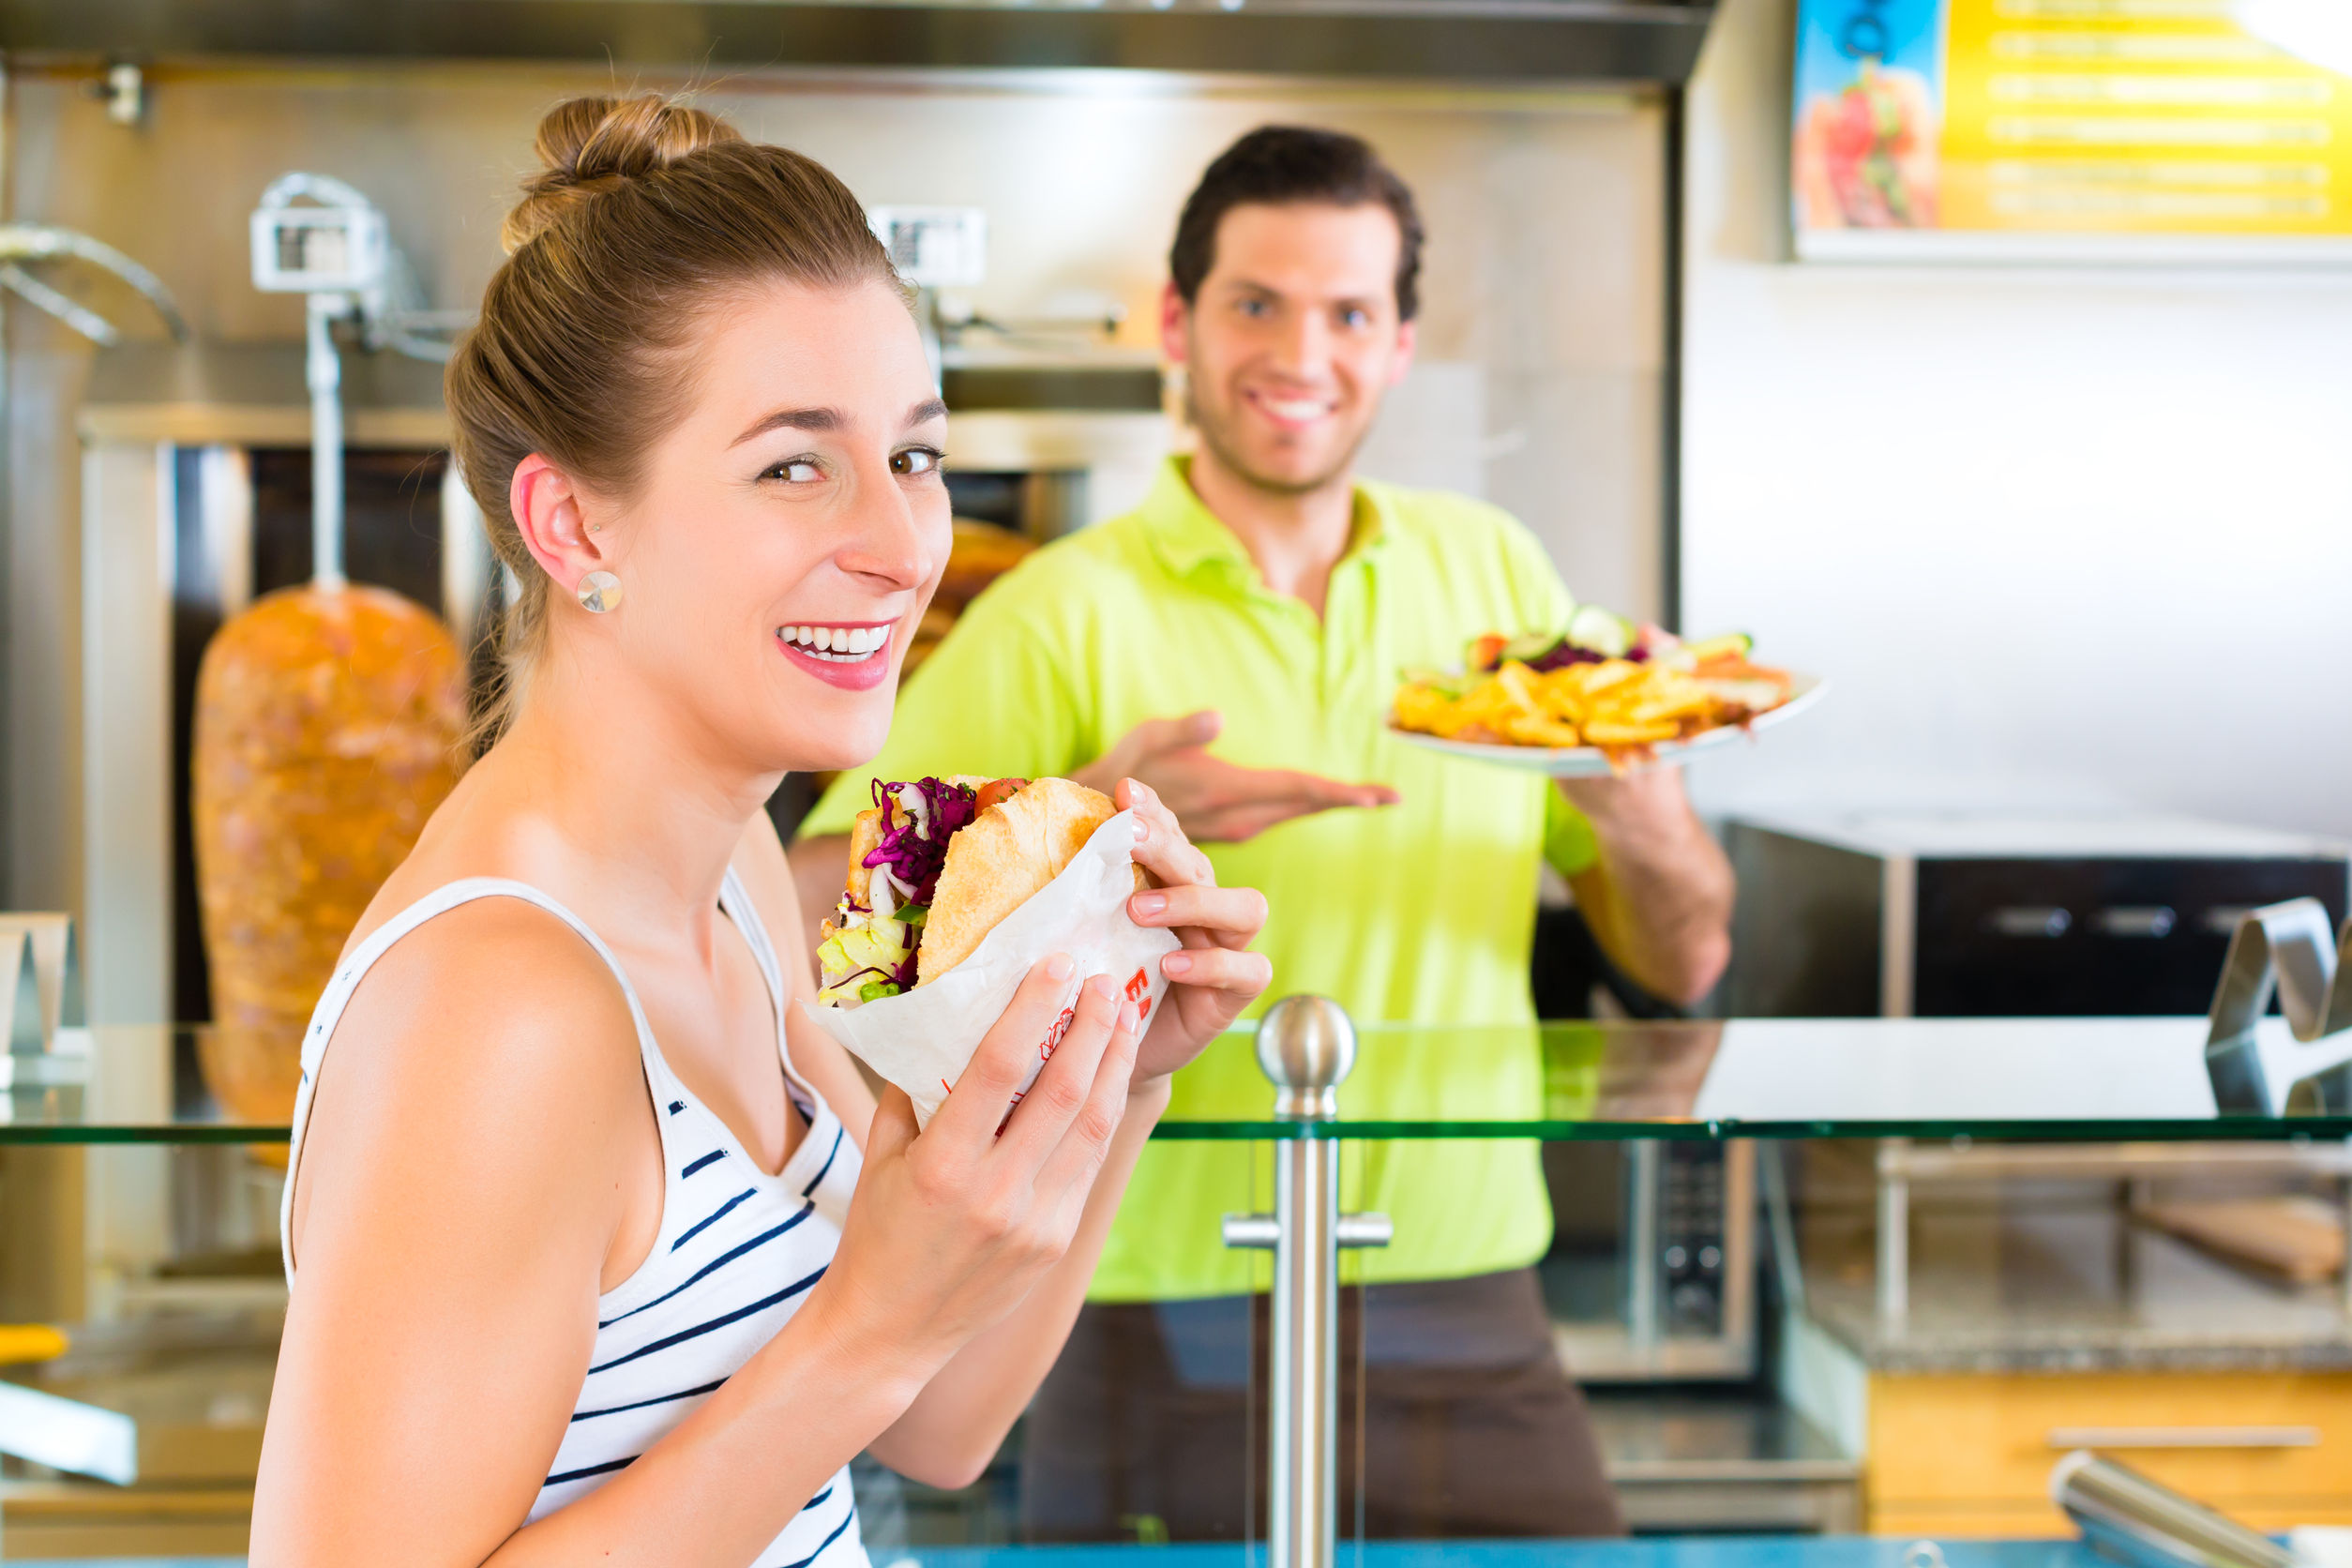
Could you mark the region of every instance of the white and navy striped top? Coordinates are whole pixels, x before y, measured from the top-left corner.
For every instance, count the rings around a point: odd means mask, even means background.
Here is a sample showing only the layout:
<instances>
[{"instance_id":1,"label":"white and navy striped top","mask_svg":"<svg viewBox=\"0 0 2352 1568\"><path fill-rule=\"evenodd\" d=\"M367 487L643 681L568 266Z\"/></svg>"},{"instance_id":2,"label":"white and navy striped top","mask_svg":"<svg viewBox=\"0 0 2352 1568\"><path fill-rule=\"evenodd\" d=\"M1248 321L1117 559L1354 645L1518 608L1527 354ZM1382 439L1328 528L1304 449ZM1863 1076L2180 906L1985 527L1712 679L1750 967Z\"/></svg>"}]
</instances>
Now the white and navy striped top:
<instances>
[{"instance_id":1,"label":"white and navy striped top","mask_svg":"<svg viewBox=\"0 0 2352 1568\"><path fill-rule=\"evenodd\" d=\"M787 995L773 943L731 868L723 884L719 907L746 939L764 974L778 1018L777 1043L789 1093L809 1125L807 1133L777 1176L762 1173L726 1126L668 1069L631 985L612 953L582 921L535 887L506 879L470 879L446 885L402 911L350 954L322 998L305 1040L281 1235L290 1235L292 1202L313 1085L334 1028L362 975L396 942L438 913L484 897L520 897L565 921L612 970L635 1023L647 1083L655 1099L666 1175L662 1216L653 1250L627 1280L600 1297L593 1354L565 1437L527 1517L534 1521L592 1492L700 1405L787 1322L834 1257L861 1159L832 1109L793 1072L781 1028ZM753 1568L867 1568L846 1466L755 1559ZM295 1274L290 1241L284 1258L290 1287Z\"/></svg>"}]
</instances>

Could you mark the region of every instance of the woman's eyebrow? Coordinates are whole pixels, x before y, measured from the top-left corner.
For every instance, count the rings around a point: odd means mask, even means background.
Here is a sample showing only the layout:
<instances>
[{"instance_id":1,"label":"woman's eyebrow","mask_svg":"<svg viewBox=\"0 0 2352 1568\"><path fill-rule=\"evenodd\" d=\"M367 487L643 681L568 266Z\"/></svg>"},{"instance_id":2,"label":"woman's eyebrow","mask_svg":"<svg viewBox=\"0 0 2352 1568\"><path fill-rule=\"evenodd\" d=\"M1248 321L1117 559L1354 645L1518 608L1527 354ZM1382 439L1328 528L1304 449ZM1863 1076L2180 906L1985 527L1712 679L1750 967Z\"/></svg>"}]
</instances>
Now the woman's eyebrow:
<instances>
[{"instance_id":1,"label":"woman's eyebrow","mask_svg":"<svg viewBox=\"0 0 2352 1568\"><path fill-rule=\"evenodd\" d=\"M910 428L934 419L946 417L949 411L942 399L935 397L913 405L905 417L904 424Z\"/></svg>"},{"instance_id":2,"label":"woman's eyebrow","mask_svg":"<svg viewBox=\"0 0 2352 1568\"><path fill-rule=\"evenodd\" d=\"M846 427L849 422L841 411L828 406L778 410L762 417L736 437L730 446L739 445L771 430L789 427L813 431L837 431Z\"/></svg>"}]
</instances>

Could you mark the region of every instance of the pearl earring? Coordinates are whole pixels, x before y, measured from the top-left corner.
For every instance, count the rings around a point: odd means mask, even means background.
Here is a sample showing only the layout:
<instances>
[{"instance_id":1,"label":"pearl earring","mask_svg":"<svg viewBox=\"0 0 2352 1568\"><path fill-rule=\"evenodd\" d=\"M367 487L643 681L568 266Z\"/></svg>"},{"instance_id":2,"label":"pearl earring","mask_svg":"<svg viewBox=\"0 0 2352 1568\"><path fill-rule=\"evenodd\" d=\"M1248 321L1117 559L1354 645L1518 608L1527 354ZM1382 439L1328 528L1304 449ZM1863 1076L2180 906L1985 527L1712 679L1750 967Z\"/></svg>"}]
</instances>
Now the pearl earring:
<instances>
[{"instance_id":1,"label":"pearl earring","mask_svg":"<svg viewBox=\"0 0 2352 1568\"><path fill-rule=\"evenodd\" d=\"M585 574L580 580L577 589L577 597L583 608L595 614L604 614L618 608L623 598L622 583L616 575L608 571L598 570Z\"/></svg>"}]
</instances>

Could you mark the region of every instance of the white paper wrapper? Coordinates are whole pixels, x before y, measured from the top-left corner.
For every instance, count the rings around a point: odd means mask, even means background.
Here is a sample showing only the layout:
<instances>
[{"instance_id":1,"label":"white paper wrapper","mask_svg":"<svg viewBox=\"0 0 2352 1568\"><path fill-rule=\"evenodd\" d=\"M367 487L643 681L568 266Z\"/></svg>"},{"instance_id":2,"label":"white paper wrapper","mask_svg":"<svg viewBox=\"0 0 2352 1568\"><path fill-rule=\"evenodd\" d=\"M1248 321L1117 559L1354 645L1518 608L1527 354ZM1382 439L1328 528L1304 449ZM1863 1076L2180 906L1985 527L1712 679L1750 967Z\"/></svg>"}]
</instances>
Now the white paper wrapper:
<instances>
[{"instance_id":1,"label":"white paper wrapper","mask_svg":"<svg viewBox=\"0 0 2352 1568\"><path fill-rule=\"evenodd\" d=\"M1135 814L1123 810L1105 822L1055 879L994 927L963 961L927 985L852 1009L808 1006L804 1009L816 1023L888 1081L909 1093L920 1124L927 1124L1033 966L1057 951L1070 954L1076 966L1058 1018L1018 1088L1025 1094L1065 1030L1080 987L1095 974L1113 974L1147 1020L1168 988L1158 960L1182 945L1168 930L1136 926L1123 906L1134 892Z\"/></svg>"}]
</instances>

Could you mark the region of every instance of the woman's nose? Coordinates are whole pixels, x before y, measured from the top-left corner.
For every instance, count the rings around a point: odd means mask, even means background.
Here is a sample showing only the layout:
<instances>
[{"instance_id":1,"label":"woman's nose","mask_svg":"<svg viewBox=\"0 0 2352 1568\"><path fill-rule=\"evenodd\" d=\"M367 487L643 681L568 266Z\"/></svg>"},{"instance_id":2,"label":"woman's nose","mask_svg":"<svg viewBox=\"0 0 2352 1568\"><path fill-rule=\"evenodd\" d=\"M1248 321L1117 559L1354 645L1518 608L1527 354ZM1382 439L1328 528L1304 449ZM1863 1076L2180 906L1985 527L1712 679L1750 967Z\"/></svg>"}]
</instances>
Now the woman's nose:
<instances>
[{"instance_id":1,"label":"woman's nose","mask_svg":"<svg viewBox=\"0 0 2352 1568\"><path fill-rule=\"evenodd\" d=\"M864 484L847 540L837 560L846 573L867 579L884 591L915 590L930 578L936 564L932 546L912 504L886 473L880 484Z\"/></svg>"}]
</instances>

